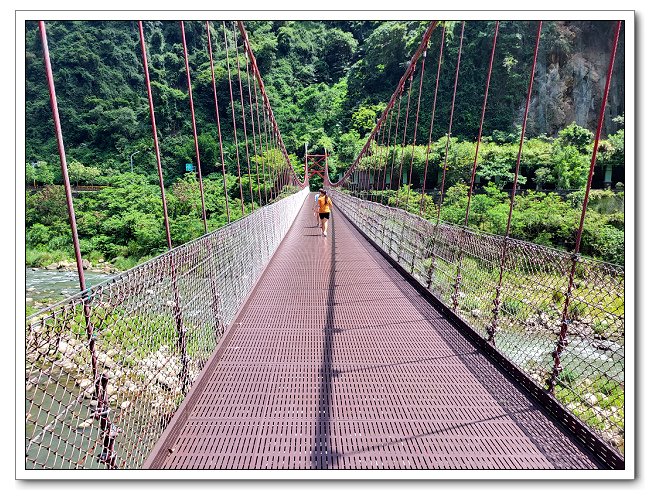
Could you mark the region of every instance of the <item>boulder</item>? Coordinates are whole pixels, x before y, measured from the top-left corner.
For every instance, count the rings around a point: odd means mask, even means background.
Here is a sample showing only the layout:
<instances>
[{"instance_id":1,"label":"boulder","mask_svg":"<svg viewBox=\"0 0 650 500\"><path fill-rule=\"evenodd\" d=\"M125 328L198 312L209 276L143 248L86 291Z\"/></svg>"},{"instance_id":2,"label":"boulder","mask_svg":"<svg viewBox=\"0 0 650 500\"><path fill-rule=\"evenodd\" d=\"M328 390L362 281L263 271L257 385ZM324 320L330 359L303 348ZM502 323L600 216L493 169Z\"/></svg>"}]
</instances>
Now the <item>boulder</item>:
<instances>
[{"instance_id":1,"label":"boulder","mask_svg":"<svg viewBox=\"0 0 650 500\"><path fill-rule=\"evenodd\" d=\"M77 428L86 428L92 425L94 419L92 418L90 418L79 424Z\"/></svg>"},{"instance_id":2,"label":"boulder","mask_svg":"<svg viewBox=\"0 0 650 500\"><path fill-rule=\"evenodd\" d=\"M82 379L78 381L77 380L77 385L82 389L84 389L91 385L92 383L93 382L89 379Z\"/></svg>"},{"instance_id":3,"label":"boulder","mask_svg":"<svg viewBox=\"0 0 650 500\"><path fill-rule=\"evenodd\" d=\"M87 269L91 268L92 265L90 261L86 259L82 259L82 265L83 269Z\"/></svg>"},{"instance_id":4,"label":"boulder","mask_svg":"<svg viewBox=\"0 0 650 500\"><path fill-rule=\"evenodd\" d=\"M64 354L67 352L71 349L68 343L64 341L60 341L58 347L58 351Z\"/></svg>"},{"instance_id":5,"label":"boulder","mask_svg":"<svg viewBox=\"0 0 650 500\"><path fill-rule=\"evenodd\" d=\"M106 368L113 368L115 365L115 361L112 360L107 354L103 353L98 353L97 358L98 362L102 363Z\"/></svg>"},{"instance_id":6,"label":"boulder","mask_svg":"<svg viewBox=\"0 0 650 500\"><path fill-rule=\"evenodd\" d=\"M616 342L611 341L607 340L599 340L592 342L592 344L591 345L597 349L605 351L614 351L618 350L619 346Z\"/></svg>"}]
</instances>

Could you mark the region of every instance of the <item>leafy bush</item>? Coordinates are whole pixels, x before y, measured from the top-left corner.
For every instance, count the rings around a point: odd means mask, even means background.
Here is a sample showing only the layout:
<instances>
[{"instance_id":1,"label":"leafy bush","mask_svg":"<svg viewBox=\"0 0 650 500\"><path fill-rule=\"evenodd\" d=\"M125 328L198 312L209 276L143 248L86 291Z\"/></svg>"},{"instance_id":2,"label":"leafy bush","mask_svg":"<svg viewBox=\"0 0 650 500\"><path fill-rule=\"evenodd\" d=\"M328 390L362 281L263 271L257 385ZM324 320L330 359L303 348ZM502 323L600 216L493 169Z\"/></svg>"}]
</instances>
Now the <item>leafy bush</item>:
<instances>
[{"instance_id":1,"label":"leafy bush","mask_svg":"<svg viewBox=\"0 0 650 500\"><path fill-rule=\"evenodd\" d=\"M503 302L502 306L502 310L511 316L518 316L524 309L524 304L519 300L515 298L506 297Z\"/></svg>"},{"instance_id":2,"label":"leafy bush","mask_svg":"<svg viewBox=\"0 0 650 500\"><path fill-rule=\"evenodd\" d=\"M70 249L72 245L72 239L68 236L57 236L50 239L47 245L47 249L54 251L64 251Z\"/></svg>"},{"instance_id":3,"label":"leafy bush","mask_svg":"<svg viewBox=\"0 0 650 500\"><path fill-rule=\"evenodd\" d=\"M578 378L577 374L571 370L563 369L558 376L558 381L564 385L568 387L572 386L576 382Z\"/></svg>"},{"instance_id":4,"label":"leafy bush","mask_svg":"<svg viewBox=\"0 0 650 500\"><path fill-rule=\"evenodd\" d=\"M553 300L555 304L560 305L564 303L565 299L565 295L562 291L558 290L554 290L552 296Z\"/></svg>"},{"instance_id":5,"label":"leafy bush","mask_svg":"<svg viewBox=\"0 0 650 500\"><path fill-rule=\"evenodd\" d=\"M41 245L46 245L49 241L51 237L51 232L49 228L39 223L34 224L34 225L27 229L26 234L26 242L29 247L35 247Z\"/></svg>"},{"instance_id":6,"label":"leafy bush","mask_svg":"<svg viewBox=\"0 0 650 500\"><path fill-rule=\"evenodd\" d=\"M569 319L573 320L577 320L585 317L587 310L587 306L584 302L574 301L569 304L567 313Z\"/></svg>"},{"instance_id":7,"label":"leafy bush","mask_svg":"<svg viewBox=\"0 0 650 500\"><path fill-rule=\"evenodd\" d=\"M597 320L591 324L592 328L592 329L597 337L604 337L609 328L609 324L607 321L601 320Z\"/></svg>"}]
</instances>

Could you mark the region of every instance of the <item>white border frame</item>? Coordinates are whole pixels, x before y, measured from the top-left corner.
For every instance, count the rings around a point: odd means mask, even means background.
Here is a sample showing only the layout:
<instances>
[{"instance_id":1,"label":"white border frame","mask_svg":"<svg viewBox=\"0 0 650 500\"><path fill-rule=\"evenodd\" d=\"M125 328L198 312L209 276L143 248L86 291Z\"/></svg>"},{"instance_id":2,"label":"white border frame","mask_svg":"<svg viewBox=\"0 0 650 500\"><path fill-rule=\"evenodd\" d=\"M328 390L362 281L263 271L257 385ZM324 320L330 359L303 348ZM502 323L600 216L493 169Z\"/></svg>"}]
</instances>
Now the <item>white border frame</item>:
<instances>
[{"instance_id":1,"label":"white border frame","mask_svg":"<svg viewBox=\"0 0 650 500\"><path fill-rule=\"evenodd\" d=\"M73 19L78 20L132 20L136 19L183 20L223 19L264 20L268 19L289 20L406 20L410 19L473 20L555 20L562 19L585 20L625 20L625 114L626 120L625 167L626 171L625 224L626 241L625 255L628 271L625 284L626 303L625 331L635 333L635 216L635 75L635 20L633 11L502 11L476 10L472 11L394 10L375 11L365 10L254 10L213 11L207 10L188 11L184 10L154 11L147 10L119 11L43 10L39 11L17 10L15 14L16 72L15 76L16 150L16 267L15 271L16 323L16 375L15 465L16 479L168 479L314 479L318 480L365 479L379 480L418 479L496 480L501 479L584 479L593 480L634 478L636 450L635 413L635 335L628 334L625 379L626 468L622 471L523 471L499 470L495 471L453 470L395 471L379 470L332 471L288 470L266 471L170 471L120 470L114 471L74 470L37 471L24 469L24 404L25 390L21 375L25 368L24 309L26 304L20 298L24 292L24 268L19 263L24 262L25 252L24 202L25 128L24 104L25 100L25 64L24 59L25 21Z\"/></svg>"}]
</instances>

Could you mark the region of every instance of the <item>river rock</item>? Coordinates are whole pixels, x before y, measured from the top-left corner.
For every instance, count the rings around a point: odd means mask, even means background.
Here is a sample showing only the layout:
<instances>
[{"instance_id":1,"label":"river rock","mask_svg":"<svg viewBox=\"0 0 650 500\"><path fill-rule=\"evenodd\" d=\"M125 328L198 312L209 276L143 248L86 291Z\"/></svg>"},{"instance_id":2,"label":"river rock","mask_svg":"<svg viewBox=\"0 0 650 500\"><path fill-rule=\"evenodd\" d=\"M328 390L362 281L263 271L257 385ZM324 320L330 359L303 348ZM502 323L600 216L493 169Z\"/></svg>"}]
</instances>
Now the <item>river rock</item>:
<instances>
[{"instance_id":1,"label":"river rock","mask_svg":"<svg viewBox=\"0 0 650 500\"><path fill-rule=\"evenodd\" d=\"M156 377L157 382L166 389L171 390L177 385L176 380L172 377L165 376L162 372Z\"/></svg>"},{"instance_id":2,"label":"river rock","mask_svg":"<svg viewBox=\"0 0 650 500\"><path fill-rule=\"evenodd\" d=\"M31 287L26 290L28 292L32 292L36 290L36 288L35 287Z\"/></svg>"},{"instance_id":3,"label":"river rock","mask_svg":"<svg viewBox=\"0 0 650 500\"><path fill-rule=\"evenodd\" d=\"M92 425L94 419L92 418L90 418L86 420L78 425L77 428L86 428Z\"/></svg>"},{"instance_id":4,"label":"river rock","mask_svg":"<svg viewBox=\"0 0 650 500\"><path fill-rule=\"evenodd\" d=\"M33 298L29 297L26 298L26 303L30 303L33 302Z\"/></svg>"},{"instance_id":5,"label":"river rock","mask_svg":"<svg viewBox=\"0 0 650 500\"><path fill-rule=\"evenodd\" d=\"M91 385L92 383L93 382L89 379L82 379L78 381L77 380L77 385L82 389L84 389Z\"/></svg>"},{"instance_id":6,"label":"river rock","mask_svg":"<svg viewBox=\"0 0 650 500\"><path fill-rule=\"evenodd\" d=\"M58 269L58 263L53 263L47 266L46 267L47 270L54 270Z\"/></svg>"},{"instance_id":7,"label":"river rock","mask_svg":"<svg viewBox=\"0 0 650 500\"><path fill-rule=\"evenodd\" d=\"M605 351L613 351L618 350L619 346L616 342L605 340L599 340L592 342L592 344L591 345L597 349Z\"/></svg>"},{"instance_id":8,"label":"river rock","mask_svg":"<svg viewBox=\"0 0 650 500\"><path fill-rule=\"evenodd\" d=\"M97 356L97 360L101 363L107 368L113 368L115 365L115 361L114 361L105 353L99 353Z\"/></svg>"},{"instance_id":9,"label":"river rock","mask_svg":"<svg viewBox=\"0 0 650 500\"><path fill-rule=\"evenodd\" d=\"M60 341L57 350L63 354L71 350L71 349L67 342L63 341Z\"/></svg>"},{"instance_id":10,"label":"river rock","mask_svg":"<svg viewBox=\"0 0 650 500\"><path fill-rule=\"evenodd\" d=\"M92 265L90 261L86 259L82 259L82 265L83 269L87 269L91 268Z\"/></svg>"}]
</instances>

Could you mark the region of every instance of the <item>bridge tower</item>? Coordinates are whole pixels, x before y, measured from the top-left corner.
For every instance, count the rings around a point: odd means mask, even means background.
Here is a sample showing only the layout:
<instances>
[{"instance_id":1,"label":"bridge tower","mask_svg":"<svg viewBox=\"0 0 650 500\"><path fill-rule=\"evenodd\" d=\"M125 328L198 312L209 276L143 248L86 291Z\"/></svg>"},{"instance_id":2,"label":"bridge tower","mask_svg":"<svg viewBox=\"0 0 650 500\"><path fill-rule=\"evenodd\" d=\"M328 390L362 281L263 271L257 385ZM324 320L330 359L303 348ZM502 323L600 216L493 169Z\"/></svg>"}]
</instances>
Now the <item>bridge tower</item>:
<instances>
[{"instance_id":1,"label":"bridge tower","mask_svg":"<svg viewBox=\"0 0 650 500\"><path fill-rule=\"evenodd\" d=\"M328 154L326 149L324 150L324 154L309 154L307 150L308 145L305 143L305 169L307 181L311 180L311 178L317 175L321 178L324 186L329 185L328 168Z\"/></svg>"}]
</instances>

